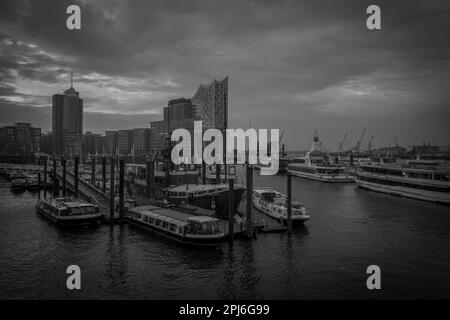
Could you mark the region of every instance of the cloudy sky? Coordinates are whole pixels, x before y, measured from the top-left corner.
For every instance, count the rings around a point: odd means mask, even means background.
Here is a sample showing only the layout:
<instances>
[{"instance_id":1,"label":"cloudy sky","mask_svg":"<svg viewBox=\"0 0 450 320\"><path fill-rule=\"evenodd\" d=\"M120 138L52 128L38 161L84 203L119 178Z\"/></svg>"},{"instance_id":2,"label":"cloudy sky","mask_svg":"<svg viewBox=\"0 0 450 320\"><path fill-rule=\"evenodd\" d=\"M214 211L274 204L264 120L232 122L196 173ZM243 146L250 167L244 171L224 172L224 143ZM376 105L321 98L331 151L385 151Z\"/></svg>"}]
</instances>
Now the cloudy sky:
<instances>
[{"instance_id":1,"label":"cloudy sky","mask_svg":"<svg viewBox=\"0 0 450 320\"><path fill-rule=\"evenodd\" d=\"M51 129L51 96L69 88L70 71L74 72L75 87L84 99L85 120L84 129L100 132L106 129L146 127L149 121L161 119L162 108L170 98L193 95L199 84L229 76L229 127L279 128L285 131L284 142L291 151L309 147L315 128L328 149L336 149L339 142L348 131L348 147L353 147L365 126L367 131L364 147L372 135L375 147L385 146L396 138L401 145L419 144L424 141L450 145L450 42L450 6L447 1L321 1L245 1L215 0L145 1L77 1L1 0L0 5L0 126L19 121L30 122L46 131ZM81 7L82 31L69 31L66 27L66 6L76 3ZM379 4L382 15L382 30L372 31L366 29L366 7L371 4Z\"/></svg>"}]
</instances>

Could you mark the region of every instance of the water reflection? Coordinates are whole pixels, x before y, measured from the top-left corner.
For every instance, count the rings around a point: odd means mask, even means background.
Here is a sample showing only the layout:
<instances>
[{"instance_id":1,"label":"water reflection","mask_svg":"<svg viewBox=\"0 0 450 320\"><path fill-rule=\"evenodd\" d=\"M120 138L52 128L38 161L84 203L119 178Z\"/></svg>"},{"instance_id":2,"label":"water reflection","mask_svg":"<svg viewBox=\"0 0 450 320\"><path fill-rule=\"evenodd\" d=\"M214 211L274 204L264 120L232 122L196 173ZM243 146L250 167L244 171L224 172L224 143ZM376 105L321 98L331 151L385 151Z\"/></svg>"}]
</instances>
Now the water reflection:
<instances>
[{"instance_id":1,"label":"water reflection","mask_svg":"<svg viewBox=\"0 0 450 320\"><path fill-rule=\"evenodd\" d=\"M126 246L124 245L127 232L125 232L126 225L106 226L109 228L107 245L104 256L105 268L104 272L105 284L105 289L109 292L119 295L125 295L127 291L128 257Z\"/></svg>"}]
</instances>

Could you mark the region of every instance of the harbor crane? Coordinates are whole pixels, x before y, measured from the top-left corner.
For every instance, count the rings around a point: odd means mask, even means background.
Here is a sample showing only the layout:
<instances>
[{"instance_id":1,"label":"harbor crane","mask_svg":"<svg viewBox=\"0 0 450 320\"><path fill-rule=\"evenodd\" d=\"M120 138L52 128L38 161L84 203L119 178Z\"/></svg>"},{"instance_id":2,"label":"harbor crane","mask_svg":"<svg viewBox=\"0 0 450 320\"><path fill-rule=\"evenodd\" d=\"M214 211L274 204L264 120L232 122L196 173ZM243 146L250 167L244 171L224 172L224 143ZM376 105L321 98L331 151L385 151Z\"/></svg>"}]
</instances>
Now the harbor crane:
<instances>
[{"instance_id":1,"label":"harbor crane","mask_svg":"<svg viewBox=\"0 0 450 320\"><path fill-rule=\"evenodd\" d=\"M399 144L396 137L394 137L395 148L396 146L398 149L399 145Z\"/></svg>"},{"instance_id":2,"label":"harbor crane","mask_svg":"<svg viewBox=\"0 0 450 320\"><path fill-rule=\"evenodd\" d=\"M358 154L360 151L360 147L361 145L366 132L366 128L364 128L362 133L358 141L357 142L355 149L355 150Z\"/></svg>"},{"instance_id":3,"label":"harbor crane","mask_svg":"<svg viewBox=\"0 0 450 320\"><path fill-rule=\"evenodd\" d=\"M371 136L370 141L368 143L368 148L369 154L371 152L372 148L372 144L374 136Z\"/></svg>"},{"instance_id":4,"label":"harbor crane","mask_svg":"<svg viewBox=\"0 0 450 320\"><path fill-rule=\"evenodd\" d=\"M344 145L345 142L348 134L348 132L345 132L345 134L343 138L339 144L338 145L338 152L342 152Z\"/></svg>"}]
</instances>

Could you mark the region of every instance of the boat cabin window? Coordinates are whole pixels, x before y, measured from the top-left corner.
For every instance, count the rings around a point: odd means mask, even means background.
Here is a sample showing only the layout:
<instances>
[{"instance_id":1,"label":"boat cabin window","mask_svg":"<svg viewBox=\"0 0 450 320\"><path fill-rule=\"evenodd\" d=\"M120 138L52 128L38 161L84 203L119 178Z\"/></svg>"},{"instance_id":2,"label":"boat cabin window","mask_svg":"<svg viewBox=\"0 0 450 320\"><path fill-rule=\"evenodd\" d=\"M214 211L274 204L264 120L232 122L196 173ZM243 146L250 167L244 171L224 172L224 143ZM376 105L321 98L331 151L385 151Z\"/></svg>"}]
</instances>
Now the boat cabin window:
<instances>
[{"instance_id":1,"label":"boat cabin window","mask_svg":"<svg viewBox=\"0 0 450 320\"><path fill-rule=\"evenodd\" d=\"M133 217L140 220L141 218L141 214L134 212L132 212L131 215Z\"/></svg>"},{"instance_id":2,"label":"boat cabin window","mask_svg":"<svg viewBox=\"0 0 450 320\"><path fill-rule=\"evenodd\" d=\"M169 224L169 230L175 232L176 230L176 225L172 224Z\"/></svg>"},{"instance_id":3,"label":"boat cabin window","mask_svg":"<svg viewBox=\"0 0 450 320\"><path fill-rule=\"evenodd\" d=\"M159 219L155 219L155 224L156 226L160 226L161 225L161 221Z\"/></svg>"},{"instance_id":4,"label":"boat cabin window","mask_svg":"<svg viewBox=\"0 0 450 320\"><path fill-rule=\"evenodd\" d=\"M162 228L167 229L168 229L168 222L167 221L163 221L162 224Z\"/></svg>"},{"instance_id":5,"label":"boat cabin window","mask_svg":"<svg viewBox=\"0 0 450 320\"><path fill-rule=\"evenodd\" d=\"M154 218L150 217L149 218L149 223L154 224L155 220Z\"/></svg>"},{"instance_id":6,"label":"boat cabin window","mask_svg":"<svg viewBox=\"0 0 450 320\"><path fill-rule=\"evenodd\" d=\"M271 193L267 192L262 194L262 198L266 201L270 202L274 202L275 198L275 193Z\"/></svg>"},{"instance_id":7,"label":"boat cabin window","mask_svg":"<svg viewBox=\"0 0 450 320\"><path fill-rule=\"evenodd\" d=\"M98 208L93 206L84 206L80 207L70 208L71 215L81 215L97 213L98 212Z\"/></svg>"},{"instance_id":8,"label":"boat cabin window","mask_svg":"<svg viewBox=\"0 0 450 320\"><path fill-rule=\"evenodd\" d=\"M213 234L219 231L218 225L216 221L201 222L201 223L194 221L190 221L189 223L190 229L190 233L195 234Z\"/></svg>"},{"instance_id":9,"label":"boat cabin window","mask_svg":"<svg viewBox=\"0 0 450 320\"><path fill-rule=\"evenodd\" d=\"M148 222L148 216L144 216L143 218L144 222Z\"/></svg>"},{"instance_id":10,"label":"boat cabin window","mask_svg":"<svg viewBox=\"0 0 450 320\"><path fill-rule=\"evenodd\" d=\"M59 212L59 216L65 216L69 215L69 210L67 209L61 209Z\"/></svg>"}]
</instances>

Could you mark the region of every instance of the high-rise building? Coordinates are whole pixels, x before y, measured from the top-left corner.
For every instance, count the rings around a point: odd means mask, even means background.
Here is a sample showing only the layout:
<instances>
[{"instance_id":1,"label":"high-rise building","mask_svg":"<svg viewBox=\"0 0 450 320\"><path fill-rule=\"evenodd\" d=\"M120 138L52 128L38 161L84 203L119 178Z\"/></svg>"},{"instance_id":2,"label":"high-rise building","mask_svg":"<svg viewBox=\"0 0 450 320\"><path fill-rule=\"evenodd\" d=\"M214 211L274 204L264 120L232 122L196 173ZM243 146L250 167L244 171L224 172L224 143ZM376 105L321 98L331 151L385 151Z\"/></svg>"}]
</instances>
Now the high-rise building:
<instances>
[{"instance_id":1,"label":"high-rise building","mask_svg":"<svg viewBox=\"0 0 450 320\"><path fill-rule=\"evenodd\" d=\"M117 140L118 154L123 155L129 155L132 153L133 135L133 131L131 130L119 130L117 134Z\"/></svg>"},{"instance_id":2,"label":"high-rise building","mask_svg":"<svg viewBox=\"0 0 450 320\"><path fill-rule=\"evenodd\" d=\"M101 147L100 144L101 135L99 134L95 134L89 131L87 131L83 136L83 144L82 148L83 152L84 155L93 154L98 154L102 153Z\"/></svg>"},{"instance_id":3,"label":"high-rise building","mask_svg":"<svg viewBox=\"0 0 450 320\"><path fill-rule=\"evenodd\" d=\"M116 155L117 151L117 131L105 131L104 148L106 154L111 155Z\"/></svg>"},{"instance_id":4,"label":"high-rise building","mask_svg":"<svg viewBox=\"0 0 450 320\"><path fill-rule=\"evenodd\" d=\"M193 134L194 123L193 112L194 107L190 99L180 98L168 101L168 106L164 108L164 119L167 123L169 133L176 129L183 128L188 130Z\"/></svg>"},{"instance_id":5,"label":"high-rise building","mask_svg":"<svg viewBox=\"0 0 450 320\"><path fill-rule=\"evenodd\" d=\"M13 155L28 156L34 153L40 152L41 129L32 127L30 123L16 123L13 125L0 128L0 154L7 155Z\"/></svg>"},{"instance_id":6,"label":"high-rise building","mask_svg":"<svg viewBox=\"0 0 450 320\"><path fill-rule=\"evenodd\" d=\"M150 129L148 128L137 128L133 129L133 149L132 151L133 155L137 156L146 154L150 152Z\"/></svg>"},{"instance_id":7,"label":"high-rise building","mask_svg":"<svg viewBox=\"0 0 450 320\"><path fill-rule=\"evenodd\" d=\"M52 128L54 152L57 154L79 154L81 151L81 147L83 132L83 99L79 97L79 93L73 87L73 81L71 76L71 87L63 92L65 94L56 94L53 96L52 107Z\"/></svg>"},{"instance_id":8,"label":"high-rise building","mask_svg":"<svg viewBox=\"0 0 450 320\"><path fill-rule=\"evenodd\" d=\"M162 151L167 148L167 142L168 128L167 121L162 120L160 121L154 121L150 123L150 153L157 155L161 155Z\"/></svg>"},{"instance_id":9,"label":"high-rise building","mask_svg":"<svg viewBox=\"0 0 450 320\"><path fill-rule=\"evenodd\" d=\"M193 111L195 120L201 120L204 130L213 128L221 130L227 129L228 125L228 77L226 77L220 81L214 80L211 84L205 85L200 85L197 91L191 100L194 107Z\"/></svg>"}]
</instances>

